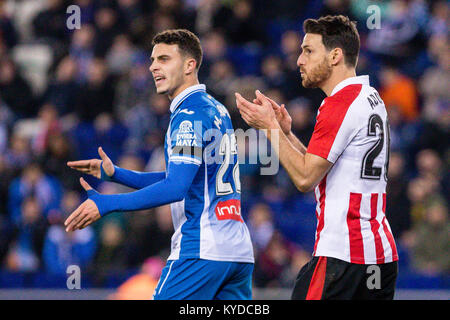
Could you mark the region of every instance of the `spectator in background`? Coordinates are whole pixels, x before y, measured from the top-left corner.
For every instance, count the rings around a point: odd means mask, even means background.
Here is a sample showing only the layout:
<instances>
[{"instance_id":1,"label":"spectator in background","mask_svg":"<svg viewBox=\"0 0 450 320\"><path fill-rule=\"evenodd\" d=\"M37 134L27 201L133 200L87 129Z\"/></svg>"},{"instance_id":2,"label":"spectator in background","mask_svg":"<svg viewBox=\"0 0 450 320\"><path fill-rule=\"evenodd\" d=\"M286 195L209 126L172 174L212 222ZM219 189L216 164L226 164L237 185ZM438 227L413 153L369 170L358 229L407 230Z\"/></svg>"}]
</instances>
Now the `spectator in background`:
<instances>
[{"instance_id":1,"label":"spectator in background","mask_svg":"<svg viewBox=\"0 0 450 320\"><path fill-rule=\"evenodd\" d=\"M95 235L91 227L71 233L66 233L63 224L64 219L74 210L79 206L81 200L79 193L75 191L69 191L64 194L61 207L61 211L54 211L49 217L51 224L45 237L42 257L44 262L46 272L51 274L66 275L67 266L75 264L79 266L82 270L86 270L94 256L96 248L96 242Z\"/></svg>"},{"instance_id":2,"label":"spectator in background","mask_svg":"<svg viewBox=\"0 0 450 320\"><path fill-rule=\"evenodd\" d=\"M47 147L49 138L53 135L60 134L62 130L61 124L59 118L58 112L56 108L53 104L49 103L44 103L40 109L38 113L37 124L37 129L34 133L32 138L31 145L35 156L41 156L45 151Z\"/></svg>"},{"instance_id":3,"label":"spectator in background","mask_svg":"<svg viewBox=\"0 0 450 320\"><path fill-rule=\"evenodd\" d=\"M40 267L45 233L47 229L47 223L40 205L38 199L32 196L28 196L22 203L20 207L20 215L16 221L13 239L8 251L6 259L6 266L10 271L21 272L29 272L36 271Z\"/></svg>"},{"instance_id":4,"label":"spectator in background","mask_svg":"<svg viewBox=\"0 0 450 320\"><path fill-rule=\"evenodd\" d=\"M120 17L122 17L125 27L131 34L135 34L135 31L141 27L139 26L144 18L143 15L143 10L142 1L138 0L118 0L117 3Z\"/></svg>"},{"instance_id":5,"label":"spectator in background","mask_svg":"<svg viewBox=\"0 0 450 320\"><path fill-rule=\"evenodd\" d=\"M194 30L195 12L190 9L189 7L185 6L184 1L180 0L156 0L157 3L155 11L157 14L161 14L166 15L174 20L176 26L177 24L180 28L184 28L190 30ZM160 32L155 30L154 30L156 32Z\"/></svg>"},{"instance_id":6,"label":"spectator in background","mask_svg":"<svg viewBox=\"0 0 450 320\"><path fill-rule=\"evenodd\" d=\"M199 72L200 72L199 77L204 78L211 74L211 66L218 61L226 60L228 55L227 48L227 43L224 35L222 31L216 30L212 30L204 35L201 40L202 44L203 54L202 67Z\"/></svg>"},{"instance_id":7,"label":"spectator in background","mask_svg":"<svg viewBox=\"0 0 450 320\"><path fill-rule=\"evenodd\" d=\"M113 102L115 91L113 83L113 79L109 76L107 67L104 60L96 58L90 62L87 75L86 84L81 87L80 92L76 106L76 112L81 119L85 121L92 121L100 114L105 112L112 113L113 111Z\"/></svg>"},{"instance_id":8,"label":"spectator in background","mask_svg":"<svg viewBox=\"0 0 450 320\"><path fill-rule=\"evenodd\" d=\"M387 197L386 212L386 216L390 224L394 238L402 239L403 234L411 228L411 220L410 211L411 207L409 198L405 189L405 185L407 185L407 178L405 175L405 160L403 155L398 152L391 152L389 161L388 180L386 192Z\"/></svg>"},{"instance_id":9,"label":"spectator in background","mask_svg":"<svg viewBox=\"0 0 450 320\"><path fill-rule=\"evenodd\" d=\"M79 174L67 167L67 162L75 159L73 146L66 135L62 133L58 133L48 136L46 148L42 156L41 163L42 161L45 172L57 178L61 183L63 188L67 190L80 190L79 179Z\"/></svg>"},{"instance_id":10,"label":"spectator in background","mask_svg":"<svg viewBox=\"0 0 450 320\"><path fill-rule=\"evenodd\" d=\"M401 74L399 70L392 66L387 65L380 70L380 82L382 83L382 87L380 91L380 95L385 104L387 110L393 107L398 107L404 120L409 122L417 120L419 114L417 90L414 81L406 76Z\"/></svg>"},{"instance_id":11,"label":"spectator in background","mask_svg":"<svg viewBox=\"0 0 450 320\"><path fill-rule=\"evenodd\" d=\"M7 162L4 154L0 154L0 178L1 176L0 183L0 216L5 216L5 220L9 220L8 209L8 191L11 181L15 178L14 173L15 173Z\"/></svg>"},{"instance_id":12,"label":"spectator in background","mask_svg":"<svg viewBox=\"0 0 450 320\"><path fill-rule=\"evenodd\" d=\"M69 54L72 59L76 62L77 70L77 82L80 84L84 84L88 76L89 71L91 62L94 58L94 52L96 32L93 26L89 24L82 24L80 29L76 29L73 34L71 40L69 48Z\"/></svg>"},{"instance_id":13,"label":"spectator in background","mask_svg":"<svg viewBox=\"0 0 450 320\"><path fill-rule=\"evenodd\" d=\"M18 226L21 222L21 209L25 199L31 196L36 199L42 210L43 217L46 217L50 210L58 208L60 203L61 193L61 187L59 181L45 174L42 170L41 166L36 162L32 162L26 166L20 176L13 180L9 188L9 193L8 206L11 219L14 224Z\"/></svg>"},{"instance_id":14,"label":"spectator in background","mask_svg":"<svg viewBox=\"0 0 450 320\"><path fill-rule=\"evenodd\" d=\"M450 224L448 218L448 209L444 203L440 201L434 201L428 208L423 222L415 226L408 236L407 244L412 252L412 264L414 269L422 273L430 275L444 274L448 275L450 272L450 257L448 253L450 249Z\"/></svg>"},{"instance_id":15,"label":"spectator in background","mask_svg":"<svg viewBox=\"0 0 450 320\"><path fill-rule=\"evenodd\" d=\"M298 272L305 264L309 262L311 254L300 248L296 248L298 249L294 250L291 256L290 263L286 268L284 268L280 275L279 280L280 286L283 287L293 289L295 282L296 277L297 279Z\"/></svg>"},{"instance_id":16,"label":"spectator in background","mask_svg":"<svg viewBox=\"0 0 450 320\"><path fill-rule=\"evenodd\" d=\"M225 27L223 31L227 33L227 38L233 43L237 45L243 45L252 42L259 44L264 44L266 40L265 37L264 32L261 32L262 28L259 21L252 14L254 9L251 0L238 0L233 3L231 17L226 22L224 26Z\"/></svg>"},{"instance_id":17,"label":"spectator in background","mask_svg":"<svg viewBox=\"0 0 450 320\"><path fill-rule=\"evenodd\" d=\"M0 96L0 153L4 154L4 153L7 149L8 145L10 130L12 126L15 119L14 120L14 115L13 113L7 105L2 101Z\"/></svg>"},{"instance_id":18,"label":"spectator in background","mask_svg":"<svg viewBox=\"0 0 450 320\"><path fill-rule=\"evenodd\" d=\"M204 81L210 92L215 96L218 101L224 101L231 92L230 88L232 87L234 81L236 81L236 76L233 64L227 59L223 59L215 62L211 65L209 74L205 81Z\"/></svg>"},{"instance_id":19,"label":"spectator in background","mask_svg":"<svg viewBox=\"0 0 450 320\"><path fill-rule=\"evenodd\" d=\"M147 230L142 240L138 245L140 246L144 256L146 257L155 256L168 257L170 253L170 242L174 231L173 226L170 208L170 206L166 205L154 209L153 217Z\"/></svg>"},{"instance_id":20,"label":"spectator in background","mask_svg":"<svg viewBox=\"0 0 450 320\"><path fill-rule=\"evenodd\" d=\"M427 10L425 2L420 0L391 0L388 5L388 10L382 19L382 28L375 28L369 31L367 39L367 46L370 51L378 54L386 58L393 60L400 65L409 59L414 59L424 45L424 36L422 30L426 25L427 14Z\"/></svg>"},{"instance_id":21,"label":"spectator in background","mask_svg":"<svg viewBox=\"0 0 450 320\"><path fill-rule=\"evenodd\" d=\"M33 116L35 113L33 109L34 99L31 88L25 79L19 73L16 66L12 60L0 57L0 98L9 106L16 116L21 118Z\"/></svg>"},{"instance_id":22,"label":"spectator in background","mask_svg":"<svg viewBox=\"0 0 450 320\"><path fill-rule=\"evenodd\" d=\"M258 287L280 287L282 274L286 272L286 269L290 268L291 256L294 251L293 245L283 238L282 234L278 232L275 232L267 245L266 249L260 252L256 259L254 275L255 275L254 285Z\"/></svg>"},{"instance_id":23,"label":"spectator in background","mask_svg":"<svg viewBox=\"0 0 450 320\"><path fill-rule=\"evenodd\" d=\"M67 20L66 11L67 7L65 1L61 0L47 0L47 8L40 12L33 20L34 31L34 35L38 38L43 38L50 42L64 42L66 39L68 34L68 30L66 26L66 18Z\"/></svg>"},{"instance_id":24,"label":"spectator in background","mask_svg":"<svg viewBox=\"0 0 450 320\"><path fill-rule=\"evenodd\" d=\"M348 16L351 20L355 20L350 9L350 2L352 1L346 0L325 0L324 5L319 15L319 16L332 15L341 15Z\"/></svg>"},{"instance_id":25,"label":"spectator in background","mask_svg":"<svg viewBox=\"0 0 450 320\"><path fill-rule=\"evenodd\" d=\"M390 138L391 142L390 146L392 151L397 151L401 152L405 154L411 154L416 147L419 139L420 131L420 126L415 122L408 122L405 120L399 107L395 106L391 106L387 109L390 128ZM410 165L408 169L411 169Z\"/></svg>"},{"instance_id":26,"label":"spectator in background","mask_svg":"<svg viewBox=\"0 0 450 320\"><path fill-rule=\"evenodd\" d=\"M130 69L118 80L115 93L116 95L114 101L114 112L118 119L127 124L129 116L128 114L135 107L141 108L140 107L146 108L149 103L150 97L155 91L153 87L151 75L148 70L149 64L148 56L142 52L134 52Z\"/></svg>"},{"instance_id":27,"label":"spectator in background","mask_svg":"<svg viewBox=\"0 0 450 320\"><path fill-rule=\"evenodd\" d=\"M81 19L81 23L84 24L92 24L94 21L94 15L96 8L96 3L95 5L96 0L74 0L74 4L80 7Z\"/></svg>"},{"instance_id":28,"label":"spectator in background","mask_svg":"<svg viewBox=\"0 0 450 320\"><path fill-rule=\"evenodd\" d=\"M95 40L95 55L98 57L104 57L113 43L115 37L120 33L122 29L122 25L117 13L112 5L105 2L95 13L95 18L94 18L96 29L96 33L97 37Z\"/></svg>"},{"instance_id":29,"label":"spectator in background","mask_svg":"<svg viewBox=\"0 0 450 320\"><path fill-rule=\"evenodd\" d=\"M311 137L312 133L314 129L314 122L313 124L314 115L311 111L310 103L307 99L301 98L296 99L292 100L287 104L287 108L289 112L292 119L292 129L293 133L307 145Z\"/></svg>"},{"instance_id":30,"label":"spectator in background","mask_svg":"<svg viewBox=\"0 0 450 320\"><path fill-rule=\"evenodd\" d=\"M126 248L125 233L120 224L112 219L110 219L102 224L99 234L99 241L93 262L93 266L92 271L95 275L95 282L100 286L104 284L104 280L109 276L119 274L127 270L128 264L128 257Z\"/></svg>"},{"instance_id":31,"label":"spectator in background","mask_svg":"<svg viewBox=\"0 0 450 320\"><path fill-rule=\"evenodd\" d=\"M168 111L170 106L169 101L165 96L155 93L150 96L150 108L156 118L156 122L157 128L160 131L164 134L165 130L162 128L167 128L168 124L169 124L170 118Z\"/></svg>"},{"instance_id":32,"label":"spectator in background","mask_svg":"<svg viewBox=\"0 0 450 320\"><path fill-rule=\"evenodd\" d=\"M297 60L300 53L300 48L299 43L301 43L300 34L298 31L291 30L287 30L282 34L280 42L280 46L281 54L283 58L283 62L282 64L283 68L283 72L286 78L285 81L285 85L282 90L288 100L296 99L296 97L303 96L307 95L309 91L303 89L303 87L298 85L298 81L300 81L298 71Z\"/></svg>"},{"instance_id":33,"label":"spectator in background","mask_svg":"<svg viewBox=\"0 0 450 320\"><path fill-rule=\"evenodd\" d=\"M16 130L12 135L9 141L9 147L6 151L5 156L5 161L8 166L13 172L14 176L23 168L31 162L32 155L31 150L30 140L25 135L21 134Z\"/></svg>"},{"instance_id":34,"label":"spectator in background","mask_svg":"<svg viewBox=\"0 0 450 320\"><path fill-rule=\"evenodd\" d=\"M127 73L131 69L133 65L133 61L137 51L130 40L128 35L123 33L115 36L112 42L111 47L105 55L106 62L111 74L119 76Z\"/></svg>"},{"instance_id":35,"label":"spectator in background","mask_svg":"<svg viewBox=\"0 0 450 320\"><path fill-rule=\"evenodd\" d=\"M438 121L441 115L445 115L445 108L448 111L448 105L450 98L450 93L448 89L450 86L450 53L449 55L450 46L444 37L440 39L437 37L433 39L436 46L440 46L442 51L436 52L435 61L436 59L436 64L426 70L420 80L420 91L424 98L424 115L426 119L433 121ZM447 108L444 107L447 103ZM432 50L438 50L437 48Z\"/></svg>"},{"instance_id":36,"label":"spectator in background","mask_svg":"<svg viewBox=\"0 0 450 320\"><path fill-rule=\"evenodd\" d=\"M263 81L267 84L268 87L277 89L283 91L287 84L287 79L284 72L281 57L274 55L269 55L263 59L261 67Z\"/></svg>"},{"instance_id":37,"label":"spectator in background","mask_svg":"<svg viewBox=\"0 0 450 320\"><path fill-rule=\"evenodd\" d=\"M273 222L273 214L271 208L267 205L263 203L257 203L250 209L248 221L248 226L251 237L256 253L258 253L265 250L275 231L275 228Z\"/></svg>"},{"instance_id":38,"label":"spectator in background","mask_svg":"<svg viewBox=\"0 0 450 320\"><path fill-rule=\"evenodd\" d=\"M166 12L163 10L158 10L153 12L151 22L151 29L154 35L165 30L174 28L174 27L178 26L178 24L175 18L170 13ZM151 39L146 40L150 42ZM147 34L146 39L148 36Z\"/></svg>"},{"instance_id":39,"label":"spectator in background","mask_svg":"<svg viewBox=\"0 0 450 320\"><path fill-rule=\"evenodd\" d=\"M56 106L58 114L62 116L75 111L75 101L79 94L79 86L76 79L78 65L75 60L70 56L64 56L58 64L53 79L51 79L46 91L43 95L43 99Z\"/></svg>"},{"instance_id":40,"label":"spectator in background","mask_svg":"<svg viewBox=\"0 0 450 320\"><path fill-rule=\"evenodd\" d=\"M439 35L448 36L448 23L450 16L450 11L449 6L447 1L436 1L431 5L432 9L431 16L426 29L430 35Z\"/></svg>"},{"instance_id":41,"label":"spectator in background","mask_svg":"<svg viewBox=\"0 0 450 320\"><path fill-rule=\"evenodd\" d=\"M282 56L284 56L283 67L286 79L285 84L282 90L288 100L292 100L300 97L309 100L313 106L320 106L321 102L325 98L325 94L319 89L307 89L300 85L301 78L299 74L299 69L297 65L297 60L300 54L300 49L299 43L301 43L300 34L298 31L288 30L282 34L280 43Z\"/></svg>"},{"instance_id":42,"label":"spectator in background","mask_svg":"<svg viewBox=\"0 0 450 320\"><path fill-rule=\"evenodd\" d=\"M4 45L7 48L11 48L17 44L18 40L18 36L11 18L9 16L6 9L7 4L5 0L0 3L0 43ZM0 57L2 55L0 49Z\"/></svg>"}]
</instances>

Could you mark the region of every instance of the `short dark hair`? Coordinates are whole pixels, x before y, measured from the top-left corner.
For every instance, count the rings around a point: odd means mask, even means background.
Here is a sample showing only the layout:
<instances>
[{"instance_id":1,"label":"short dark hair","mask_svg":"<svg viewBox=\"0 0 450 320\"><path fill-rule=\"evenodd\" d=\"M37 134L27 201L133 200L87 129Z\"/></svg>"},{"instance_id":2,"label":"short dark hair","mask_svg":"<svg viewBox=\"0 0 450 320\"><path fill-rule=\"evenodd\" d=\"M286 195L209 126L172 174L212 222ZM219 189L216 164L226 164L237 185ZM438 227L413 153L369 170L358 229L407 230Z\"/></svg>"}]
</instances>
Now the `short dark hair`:
<instances>
[{"instance_id":1,"label":"short dark hair","mask_svg":"<svg viewBox=\"0 0 450 320\"><path fill-rule=\"evenodd\" d=\"M195 34L188 30L184 29L172 29L170 30L166 30L159 33L154 36L152 42L153 46L157 44L162 43L171 45L173 44L177 44L182 54L185 54L190 56L196 60L196 69L198 70L202 62L202 50L199 38Z\"/></svg>"},{"instance_id":2,"label":"short dark hair","mask_svg":"<svg viewBox=\"0 0 450 320\"><path fill-rule=\"evenodd\" d=\"M341 15L332 16L328 15L317 19L308 19L303 22L303 31L306 33L320 34L324 45L327 50L331 50L335 48L341 48L343 51L346 65L356 67L358 57L360 48L360 38L357 30L355 21L351 21L348 17Z\"/></svg>"}]
</instances>

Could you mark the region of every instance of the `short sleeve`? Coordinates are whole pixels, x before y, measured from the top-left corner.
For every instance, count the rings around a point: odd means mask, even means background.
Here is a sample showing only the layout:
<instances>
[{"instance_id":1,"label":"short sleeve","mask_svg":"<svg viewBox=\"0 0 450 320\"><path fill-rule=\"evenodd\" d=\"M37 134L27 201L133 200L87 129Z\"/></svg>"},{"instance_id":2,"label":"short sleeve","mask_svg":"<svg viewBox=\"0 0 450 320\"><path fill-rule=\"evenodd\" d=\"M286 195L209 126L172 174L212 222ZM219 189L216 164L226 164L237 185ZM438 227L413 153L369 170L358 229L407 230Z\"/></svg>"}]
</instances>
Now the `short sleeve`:
<instances>
[{"instance_id":1,"label":"short sleeve","mask_svg":"<svg viewBox=\"0 0 450 320\"><path fill-rule=\"evenodd\" d=\"M359 127L355 113L350 108L360 91L353 90L348 92L343 91L330 98L325 99L324 103L319 109L313 133L306 152L322 157L333 163L335 162L349 144L358 131Z\"/></svg>"},{"instance_id":2,"label":"short sleeve","mask_svg":"<svg viewBox=\"0 0 450 320\"><path fill-rule=\"evenodd\" d=\"M192 163L200 165L202 162L202 156L205 145L203 138L207 121L199 116L199 112L193 112L195 111L185 109L180 111L173 119L170 128L170 139L169 143L170 147L169 158L169 162L179 162Z\"/></svg>"}]
</instances>

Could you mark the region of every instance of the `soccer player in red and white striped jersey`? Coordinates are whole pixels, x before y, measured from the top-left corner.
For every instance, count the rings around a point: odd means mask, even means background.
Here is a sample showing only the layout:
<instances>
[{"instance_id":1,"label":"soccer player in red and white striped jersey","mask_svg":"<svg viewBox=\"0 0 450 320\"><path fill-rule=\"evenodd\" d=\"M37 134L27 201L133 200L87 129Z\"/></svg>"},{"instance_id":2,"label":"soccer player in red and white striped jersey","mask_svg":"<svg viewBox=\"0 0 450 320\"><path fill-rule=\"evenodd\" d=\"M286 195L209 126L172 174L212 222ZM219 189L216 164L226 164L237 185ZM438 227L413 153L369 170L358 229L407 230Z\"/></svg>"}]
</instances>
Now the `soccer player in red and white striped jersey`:
<instances>
[{"instance_id":1,"label":"soccer player in red and white striped jersey","mask_svg":"<svg viewBox=\"0 0 450 320\"><path fill-rule=\"evenodd\" d=\"M236 102L243 119L250 125L259 129L267 129L269 139L274 143L274 135L279 134L278 155L282 164L299 190L303 192L314 190L317 202L316 215L318 220L312 260L300 270L292 295L292 299L393 299L398 268L397 263L398 256L394 239L385 215L387 174L389 154L389 126L385 106L378 93L370 84L368 76L356 76L356 67L360 45L359 35L355 23L343 16L329 16L318 19L307 19L303 26L305 34L302 45L302 52L297 61L300 70L303 86L309 88L321 88L327 95L318 110L314 132L307 148L291 133L291 119L285 108L257 91L253 104L236 93Z\"/></svg>"}]
</instances>

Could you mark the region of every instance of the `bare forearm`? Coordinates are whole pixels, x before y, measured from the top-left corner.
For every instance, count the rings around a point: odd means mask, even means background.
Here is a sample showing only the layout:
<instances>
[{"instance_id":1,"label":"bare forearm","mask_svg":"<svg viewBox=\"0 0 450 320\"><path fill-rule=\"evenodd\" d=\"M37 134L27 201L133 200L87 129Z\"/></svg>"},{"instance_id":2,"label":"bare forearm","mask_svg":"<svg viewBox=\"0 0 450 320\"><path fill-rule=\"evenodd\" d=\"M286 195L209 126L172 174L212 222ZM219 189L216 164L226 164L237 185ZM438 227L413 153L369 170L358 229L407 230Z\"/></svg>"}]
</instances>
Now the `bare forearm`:
<instances>
[{"instance_id":1,"label":"bare forearm","mask_svg":"<svg viewBox=\"0 0 450 320\"><path fill-rule=\"evenodd\" d=\"M275 128L267 131L267 136L275 150L282 165L285 169L293 182L299 190L303 191L303 185L306 179L305 160L305 154L306 150L299 140L294 137L294 143L282 131ZM298 148L293 144L298 144Z\"/></svg>"},{"instance_id":2,"label":"bare forearm","mask_svg":"<svg viewBox=\"0 0 450 320\"><path fill-rule=\"evenodd\" d=\"M286 135L289 140L294 147L303 154L305 154L307 149L301 141L290 131L288 135Z\"/></svg>"}]
</instances>

